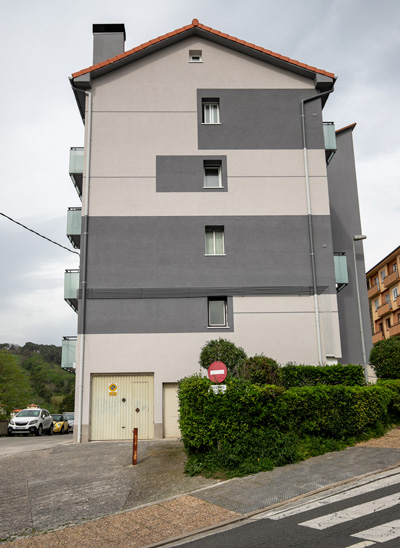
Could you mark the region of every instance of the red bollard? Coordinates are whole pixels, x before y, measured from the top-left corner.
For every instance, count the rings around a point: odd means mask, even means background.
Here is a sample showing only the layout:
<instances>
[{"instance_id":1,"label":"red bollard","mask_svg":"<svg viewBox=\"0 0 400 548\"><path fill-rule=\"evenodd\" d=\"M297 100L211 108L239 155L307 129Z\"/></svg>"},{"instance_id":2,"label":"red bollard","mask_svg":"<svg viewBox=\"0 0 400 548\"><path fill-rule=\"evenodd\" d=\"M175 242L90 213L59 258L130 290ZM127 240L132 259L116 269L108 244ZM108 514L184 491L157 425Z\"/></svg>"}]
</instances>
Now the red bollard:
<instances>
[{"instance_id":1,"label":"red bollard","mask_svg":"<svg viewBox=\"0 0 400 548\"><path fill-rule=\"evenodd\" d=\"M137 463L137 446L138 432L138 428L134 428L133 431L133 450L132 465L136 465Z\"/></svg>"}]
</instances>

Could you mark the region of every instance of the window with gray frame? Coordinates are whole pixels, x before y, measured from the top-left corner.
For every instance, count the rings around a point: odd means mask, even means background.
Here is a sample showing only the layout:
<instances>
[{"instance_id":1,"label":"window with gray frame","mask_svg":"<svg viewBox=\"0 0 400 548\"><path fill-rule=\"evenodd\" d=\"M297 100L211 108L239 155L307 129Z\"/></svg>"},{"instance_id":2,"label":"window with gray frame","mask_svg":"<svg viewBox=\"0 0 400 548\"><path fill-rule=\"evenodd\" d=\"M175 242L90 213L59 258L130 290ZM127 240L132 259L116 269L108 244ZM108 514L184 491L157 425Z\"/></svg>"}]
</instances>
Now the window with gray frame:
<instances>
[{"instance_id":1,"label":"window with gray frame","mask_svg":"<svg viewBox=\"0 0 400 548\"><path fill-rule=\"evenodd\" d=\"M204 172L204 188L222 188L221 160L204 160L203 168Z\"/></svg>"}]
</instances>

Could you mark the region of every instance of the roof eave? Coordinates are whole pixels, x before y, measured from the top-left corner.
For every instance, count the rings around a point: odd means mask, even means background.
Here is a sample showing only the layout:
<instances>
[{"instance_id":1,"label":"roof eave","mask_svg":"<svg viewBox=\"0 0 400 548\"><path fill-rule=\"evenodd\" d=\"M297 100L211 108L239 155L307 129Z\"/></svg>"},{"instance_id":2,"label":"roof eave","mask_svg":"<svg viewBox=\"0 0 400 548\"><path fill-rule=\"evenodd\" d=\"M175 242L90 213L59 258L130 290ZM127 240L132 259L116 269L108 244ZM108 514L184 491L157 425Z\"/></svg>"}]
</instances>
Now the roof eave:
<instances>
[{"instance_id":1,"label":"roof eave","mask_svg":"<svg viewBox=\"0 0 400 548\"><path fill-rule=\"evenodd\" d=\"M272 52L240 40L234 39L217 31L199 26L185 27L180 33L170 33L159 39L150 42L144 46L140 46L128 51L114 58L105 61L94 67L89 67L72 75L72 80L78 84L78 79L87 74L91 74L93 79L118 69L132 62L193 36L199 36L218 44L224 46L262 61L314 80L318 86L322 86L324 91L332 88L336 79L334 75L308 66L293 60L281 56Z\"/></svg>"}]
</instances>

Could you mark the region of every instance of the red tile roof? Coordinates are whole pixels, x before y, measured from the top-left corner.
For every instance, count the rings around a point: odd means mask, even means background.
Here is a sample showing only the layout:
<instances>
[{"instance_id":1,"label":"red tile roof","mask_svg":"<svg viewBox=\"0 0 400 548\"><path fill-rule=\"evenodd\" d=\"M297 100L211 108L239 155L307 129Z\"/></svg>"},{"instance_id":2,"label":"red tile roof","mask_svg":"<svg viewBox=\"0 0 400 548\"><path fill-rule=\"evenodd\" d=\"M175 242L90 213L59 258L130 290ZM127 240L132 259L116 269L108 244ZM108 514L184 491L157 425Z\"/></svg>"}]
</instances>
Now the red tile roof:
<instances>
[{"instance_id":1,"label":"red tile roof","mask_svg":"<svg viewBox=\"0 0 400 548\"><path fill-rule=\"evenodd\" d=\"M291 64L328 77L335 78L335 74L308 65L274 52L244 41L201 24L197 19L193 19L192 23L181 28L158 37L114 57L72 74L73 78L95 71L95 70L112 64L131 55L143 50L152 45L177 35L181 34L190 29L198 28L231 41L245 46L256 51L261 52Z\"/></svg>"}]
</instances>

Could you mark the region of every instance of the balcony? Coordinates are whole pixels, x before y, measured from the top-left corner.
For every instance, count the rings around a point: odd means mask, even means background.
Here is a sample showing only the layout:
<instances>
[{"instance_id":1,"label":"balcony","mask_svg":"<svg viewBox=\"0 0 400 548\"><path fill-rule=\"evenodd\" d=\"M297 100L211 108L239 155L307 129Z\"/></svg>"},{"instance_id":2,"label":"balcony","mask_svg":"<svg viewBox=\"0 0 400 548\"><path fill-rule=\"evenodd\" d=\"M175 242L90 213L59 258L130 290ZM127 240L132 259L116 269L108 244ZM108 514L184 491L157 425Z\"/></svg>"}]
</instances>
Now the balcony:
<instances>
[{"instance_id":1,"label":"balcony","mask_svg":"<svg viewBox=\"0 0 400 548\"><path fill-rule=\"evenodd\" d=\"M69 173L75 187L80 198L82 198L83 172L84 162L84 147L72 147L70 150Z\"/></svg>"},{"instance_id":2,"label":"balcony","mask_svg":"<svg viewBox=\"0 0 400 548\"><path fill-rule=\"evenodd\" d=\"M398 273L397 271L393 271L393 272L384 278L383 284L385 288L386 289L398 281L399 277Z\"/></svg>"},{"instance_id":3,"label":"balcony","mask_svg":"<svg viewBox=\"0 0 400 548\"><path fill-rule=\"evenodd\" d=\"M346 255L334 255L334 267L335 271L336 291L338 292L342 290L349 282L348 278L347 259Z\"/></svg>"},{"instance_id":4,"label":"balcony","mask_svg":"<svg viewBox=\"0 0 400 548\"><path fill-rule=\"evenodd\" d=\"M400 335L400 322L399 322L396 324L392 325L389 329L389 336L391 337L395 335Z\"/></svg>"},{"instance_id":5,"label":"balcony","mask_svg":"<svg viewBox=\"0 0 400 548\"><path fill-rule=\"evenodd\" d=\"M335 126L333 122L323 122L323 129L325 148L326 163L329 164L337 150L336 139Z\"/></svg>"},{"instance_id":6,"label":"balcony","mask_svg":"<svg viewBox=\"0 0 400 548\"><path fill-rule=\"evenodd\" d=\"M392 306L391 302L386 302L386 303L380 306L377 310L377 315L379 318L392 312Z\"/></svg>"},{"instance_id":7,"label":"balcony","mask_svg":"<svg viewBox=\"0 0 400 548\"><path fill-rule=\"evenodd\" d=\"M370 299L374 297L380 293L380 287L379 282L378 284L374 285L369 289L368 290L368 299Z\"/></svg>"},{"instance_id":8,"label":"balcony","mask_svg":"<svg viewBox=\"0 0 400 548\"><path fill-rule=\"evenodd\" d=\"M81 208L68 208L67 219L67 236L71 243L74 248L80 249L81 229Z\"/></svg>"},{"instance_id":9,"label":"balcony","mask_svg":"<svg viewBox=\"0 0 400 548\"><path fill-rule=\"evenodd\" d=\"M78 310L78 299L77 295L79 287L79 270L66 270L64 278L64 299L73 309L76 313Z\"/></svg>"},{"instance_id":10,"label":"balcony","mask_svg":"<svg viewBox=\"0 0 400 548\"><path fill-rule=\"evenodd\" d=\"M379 341L382 340L384 340L385 337L384 336L383 331L379 331L376 333L372 334L372 343L375 344Z\"/></svg>"},{"instance_id":11,"label":"balcony","mask_svg":"<svg viewBox=\"0 0 400 548\"><path fill-rule=\"evenodd\" d=\"M76 367L76 351L77 337L63 337L62 344L62 348L61 367L69 371L74 372Z\"/></svg>"}]
</instances>

